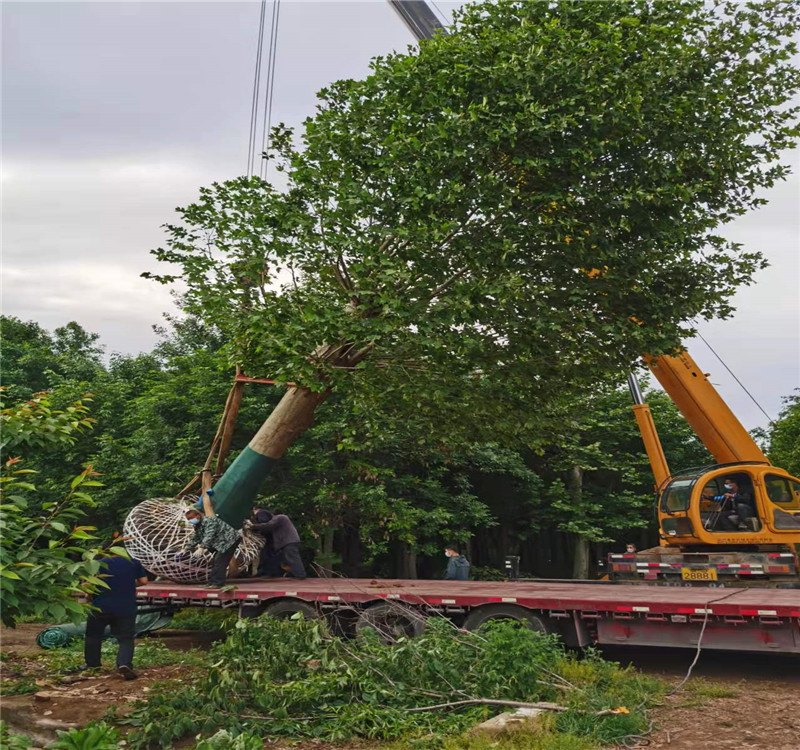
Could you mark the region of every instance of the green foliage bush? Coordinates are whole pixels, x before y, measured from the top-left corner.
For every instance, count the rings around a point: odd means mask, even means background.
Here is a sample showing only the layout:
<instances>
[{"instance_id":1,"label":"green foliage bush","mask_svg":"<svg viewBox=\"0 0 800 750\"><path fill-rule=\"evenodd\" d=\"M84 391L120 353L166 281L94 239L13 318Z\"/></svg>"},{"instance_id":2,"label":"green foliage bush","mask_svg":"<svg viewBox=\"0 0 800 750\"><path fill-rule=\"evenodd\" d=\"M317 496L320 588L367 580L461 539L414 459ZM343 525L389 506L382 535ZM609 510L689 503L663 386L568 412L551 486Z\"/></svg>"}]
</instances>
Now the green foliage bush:
<instances>
[{"instance_id":1,"label":"green foliage bush","mask_svg":"<svg viewBox=\"0 0 800 750\"><path fill-rule=\"evenodd\" d=\"M5 721L0 721L0 748L7 750L28 750L32 744L29 738L23 735L12 733Z\"/></svg>"},{"instance_id":2,"label":"green foliage bush","mask_svg":"<svg viewBox=\"0 0 800 750\"><path fill-rule=\"evenodd\" d=\"M48 750L119 750L121 737L118 730L104 722L90 724L82 728L73 728L68 731L57 731L58 738L47 746Z\"/></svg>"},{"instance_id":3,"label":"green foliage bush","mask_svg":"<svg viewBox=\"0 0 800 750\"><path fill-rule=\"evenodd\" d=\"M553 720L556 731L608 743L647 729L642 709L659 690L657 683L592 655L582 663L565 653L555 639L505 622L494 623L479 633L460 632L445 620L432 620L424 636L388 646L372 635L349 642L330 635L319 621L284 621L261 618L239 621L226 641L215 646L209 656L210 669L192 685L167 685L151 693L147 703L139 703L126 721L136 727L128 737L131 748L166 747L191 732L210 735L222 728L232 733L249 732L265 737L305 737L337 742L357 738L388 740L452 736L502 709L480 705L449 711L409 712L411 708L450 702L472 697L525 701L556 701L570 708ZM600 717L588 712L626 706L631 713Z\"/></svg>"},{"instance_id":4,"label":"green foliage bush","mask_svg":"<svg viewBox=\"0 0 800 750\"><path fill-rule=\"evenodd\" d=\"M0 427L2 431L0 481L2 496L0 523L0 586L3 601L2 623L13 627L22 617L39 617L57 621L85 619L88 607L76 600L76 595L90 593L106 585L99 577L103 550L95 546L94 526L78 525L94 502L87 490L101 486L90 466L58 488L58 495L46 494L43 498L29 478L37 472L26 467L19 453L30 450L47 451L50 447L74 443L80 433L89 429L94 421L88 417L88 407L79 399L62 410L52 408L48 395L40 394L28 402L0 411Z\"/></svg>"}]
</instances>

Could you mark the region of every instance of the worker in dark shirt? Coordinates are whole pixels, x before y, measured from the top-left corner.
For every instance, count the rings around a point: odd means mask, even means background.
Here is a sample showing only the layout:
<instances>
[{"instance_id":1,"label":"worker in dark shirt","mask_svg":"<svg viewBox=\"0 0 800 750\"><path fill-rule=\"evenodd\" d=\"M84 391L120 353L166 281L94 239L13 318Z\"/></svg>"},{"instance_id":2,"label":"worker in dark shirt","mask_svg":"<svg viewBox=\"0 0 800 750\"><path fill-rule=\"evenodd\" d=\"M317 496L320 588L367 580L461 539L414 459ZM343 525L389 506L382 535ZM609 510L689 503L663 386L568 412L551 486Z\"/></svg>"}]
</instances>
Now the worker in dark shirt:
<instances>
[{"instance_id":1,"label":"worker in dark shirt","mask_svg":"<svg viewBox=\"0 0 800 750\"><path fill-rule=\"evenodd\" d=\"M714 526L724 531L751 530L748 521L755 516L755 509L752 494L747 490L741 487L737 479L733 477L726 477L723 481L725 493L718 495L702 494L703 499L714 501L718 503L720 508L715 521Z\"/></svg>"},{"instance_id":2,"label":"worker in dark shirt","mask_svg":"<svg viewBox=\"0 0 800 750\"><path fill-rule=\"evenodd\" d=\"M202 492L203 504L203 513L193 506L186 510L185 516L195 529L193 537L183 551L196 557L214 555L208 583L209 587L220 587L225 584L228 567L241 541L240 533L216 514L210 499L211 490Z\"/></svg>"},{"instance_id":3,"label":"worker in dark shirt","mask_svg":"<svg viewBox=\"0 0 800 750\"><path fill-rule=\"evenodd\" d=\"M260 552L258 565L256 575L260 577L274 578L281 577L283 573L281 566L281 554L275 550L271 533L267 532L258 535L264 540L264 544ZM260 508L254 508L251 520L251 525L267 524L271 519L271 514L267 510Z\"/></svg>"},{"instance_id":4,"label":"worker in dark shirt","mask_svg":"<svg viewBox=\"0 0 800 750\"><path fill-rule=\"evenodd\" d=\"M274 514L270 511L261 511L260 519L266 519L260 523L254 523L250 526L254 532L264 535L270 535L274 551L280 554L283 564L289 568L289 576L294 578L305 579L307 575L300 554L300 537L289 517L283 514Z\"/></svg>"},{"instance_id":5,"label":"worker in dark shirt","mask_svg":"<svg viewBox=\"0 0 800 750\"><path fill-rule=\"evenodd\" d=\"M741 487L738 481L735 478L729 477L724 480L725 496L729 499L733 506L738 517L738 524L740 529L749 529L748 520L754 517L755 512L752 494L747 490Z\"/></svg>"},{"instance_id":6,"label":"worker in dark shirt","mask_svg":"<svg viewBox=\"0 0 800 750\"><path fill-rule=\"evenodd\" d=\"M109 586L92 595L91 604L96 609L89 614L86 627L84 655L85 663L78 671L100 668L101 664L101 644L107 625L119 644L116 662L118 672L124 679L129 680L137 678L132 666L134 650L135 623L137 614L136 587L147 583L147 574L138 560L115 556L103 561L103 568L98 575Z\"/></svg>"},{"instance_id":7,"label":"worker in dark shirt","mask_svg":"<svg viewBox=\"0 0 800 750\"><path fill-rule=\"evenodd\" d=\"M445 547L445 554L448 559L448 565L444 576L444 580L455 580L466 581L470 579L470 562L460 553L455 545L449 545Z\"/></svg>"}]
</instances>

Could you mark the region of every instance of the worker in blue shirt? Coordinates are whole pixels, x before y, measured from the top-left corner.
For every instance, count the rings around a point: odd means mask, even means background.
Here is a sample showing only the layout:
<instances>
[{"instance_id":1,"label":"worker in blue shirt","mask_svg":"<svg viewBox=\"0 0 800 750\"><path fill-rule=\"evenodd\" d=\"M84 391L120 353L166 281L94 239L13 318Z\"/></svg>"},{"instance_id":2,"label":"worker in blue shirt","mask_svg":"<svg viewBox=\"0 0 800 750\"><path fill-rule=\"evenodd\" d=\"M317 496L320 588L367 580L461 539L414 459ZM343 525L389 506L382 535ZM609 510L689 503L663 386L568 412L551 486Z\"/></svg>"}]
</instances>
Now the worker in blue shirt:
<instances>
[{"instance_id":1,"label":"worker in blue shirt","mask_svg":"<svg viewBox=\"0 0 800 750\"><path fill-rule=\"evenodd\" d=\"M107 625L119 644L116 663L118 673L127 681L138 677L133 669L135 624L137 611L136 587L147 583L147 574L138 560L117 556L104 559L99 576L109 586L92 595L91 604L95 609L89 615L86 626L84 655L85 663L79 671L101 667L101 644Z\"/></svg>"}]
</instances>

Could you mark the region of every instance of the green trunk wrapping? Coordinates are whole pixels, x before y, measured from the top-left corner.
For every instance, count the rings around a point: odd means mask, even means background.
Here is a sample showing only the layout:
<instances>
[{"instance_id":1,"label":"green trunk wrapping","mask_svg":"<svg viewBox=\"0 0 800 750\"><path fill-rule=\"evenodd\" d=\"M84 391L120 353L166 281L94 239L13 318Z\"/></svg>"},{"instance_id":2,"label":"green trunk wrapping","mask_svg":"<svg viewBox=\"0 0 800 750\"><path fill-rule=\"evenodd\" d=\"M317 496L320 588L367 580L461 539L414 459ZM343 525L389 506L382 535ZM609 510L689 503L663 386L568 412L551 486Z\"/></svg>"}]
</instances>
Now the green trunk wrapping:
<instances>
[{"instance_id":1,"label":"green trunk wrapping","mask_svg":"<svg viewBox=\"0 0 800 750\"><path fill-rule=\"evenodd\" d=\"M216 514L236 529L241 528L243 522L251 513L254 501L263 481L268 475L272 465L276 460L258 453L248 446L244 449L216 483L213 489L212 501Z\"/></svg>"},{"instance_id":2,"label":"green trunk wrapping","mask_svg":"<svg viewBox=\"0 0 800 750\"><path fill-rule=\"evenodd\" d=\"M71 623L45 628L37 635L36 642L38 646L44 649L60 648L66 645L75 637L84 637L86 629L86 622L77 624ZM172 612L162 607L152 608L141 607L138 610L135 622L135 637L140 637L152 631L163 627L169 624L172 618ZM107 625L103 638L111 637L110 629Z\"/></svg>"}]
</instances>

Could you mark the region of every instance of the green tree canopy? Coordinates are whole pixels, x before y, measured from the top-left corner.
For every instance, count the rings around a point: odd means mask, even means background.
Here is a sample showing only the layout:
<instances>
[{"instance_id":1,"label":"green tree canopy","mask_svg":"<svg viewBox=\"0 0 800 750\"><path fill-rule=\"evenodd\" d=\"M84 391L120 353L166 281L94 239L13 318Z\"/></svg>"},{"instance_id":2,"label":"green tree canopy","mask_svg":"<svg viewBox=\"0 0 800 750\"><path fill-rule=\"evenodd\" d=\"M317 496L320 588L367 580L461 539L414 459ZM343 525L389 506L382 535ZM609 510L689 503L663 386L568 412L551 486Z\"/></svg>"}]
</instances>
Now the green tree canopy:
<instances>
[{"instance_id":1,"label":"green tree canopy","mask_svg":"<svg viewBox=\"0 0 800 750\"><path fill-rule=\"evenodd\" d=\"M98 334L85 331L78 323L72 321L54 330L51 334L33 321L24 321L12 316L0 316L0 331L3 353L2 382L5 387L5 399L9 404L30 398L33 394L48 389L65 380L89 380L102 369L101 363L102 347L97 345Z\"/></svg>"},{"instance_id":2,"label":"green tree canopy","mask_svg":"<svg viewBox=\"0 0 800 750\"><path fill-rule=\"evenodd\" d=\"M166 282L179 278L187 285L185 308L229 335L229 358L237 364L318 390L351 390L356 416L379 429L388 423L426 423L431 434L503 430L529 439L535 432L537 406L614 373L645 352L670 352L690 330L685 320L729 315L731 294L762 265L762 259L717 235L718 227L763 201L755 195L787 174L777 158L797 135L796 109L786 106L800 79L791 62L799 8L793 2L729 3L713 7L699 0L631 2L505 2L472 4L457 15L453 33L422 43L419 49L375 59L367 79L338 81L320 93L318 110L298 135L279 126L272 143L288 187L280 192L258 179L237 179L202 190L199 201L179 211L182 222L169 227L167 245L154 254L178 269L156 278Z\"/></svg>"},{"instance_id":3,"label":"green tree canopy","mask_svg":"<svg viewBox=\"0 0 800 750\"><path fill-rule=\"evenodd\" d=\"M768 455L773 464L784 469L794 476L800 476L800 390L794 394L785 398L783 409L769 431L769 444Z\"/></svg>"}]
</instances>

